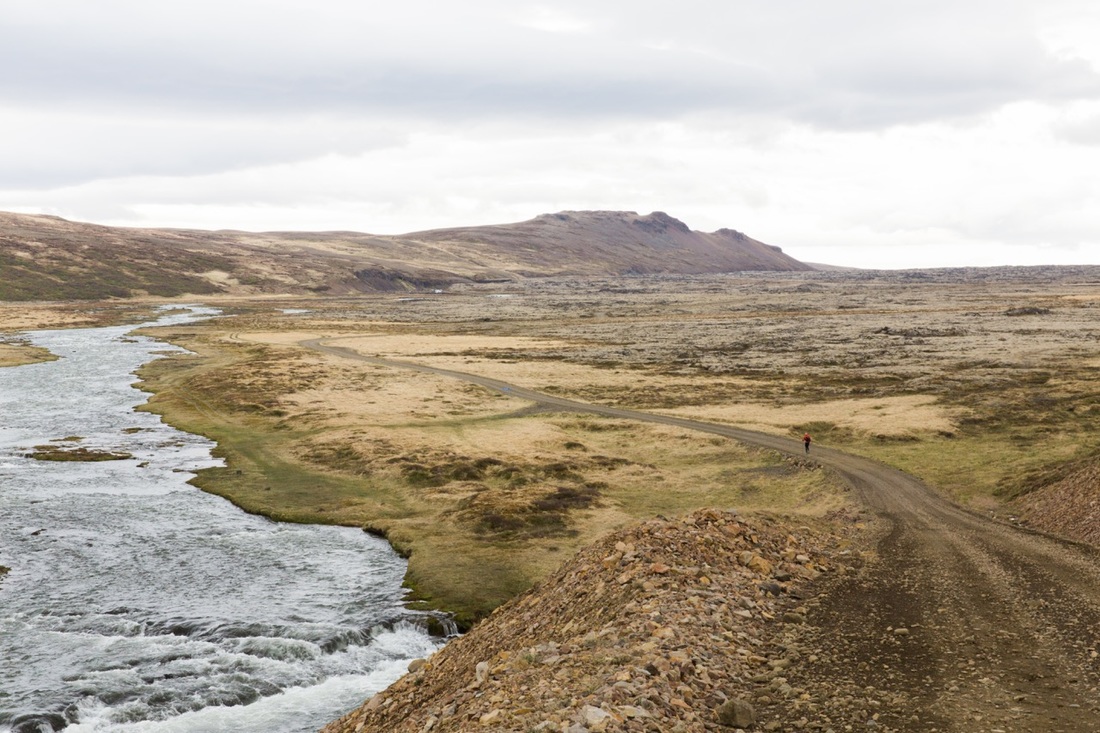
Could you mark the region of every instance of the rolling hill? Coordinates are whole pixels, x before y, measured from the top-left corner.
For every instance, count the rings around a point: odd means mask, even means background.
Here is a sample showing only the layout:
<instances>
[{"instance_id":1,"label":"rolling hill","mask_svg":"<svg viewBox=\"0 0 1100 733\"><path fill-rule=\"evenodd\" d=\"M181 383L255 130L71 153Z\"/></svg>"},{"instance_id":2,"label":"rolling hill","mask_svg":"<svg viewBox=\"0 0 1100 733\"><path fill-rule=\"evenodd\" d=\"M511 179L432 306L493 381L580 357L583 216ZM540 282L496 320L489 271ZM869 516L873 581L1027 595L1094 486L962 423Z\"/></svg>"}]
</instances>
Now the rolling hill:
<instances>
[{"instance_id":1,"label":"rolling hill","mask_svg":"<svg viewBox=\"0 0 1100 733\"><path fill-rule=\"evenodd\" d=\"M53 216L0 213L0 301L88 299L216 294L309 293L347 294L356 292L416 290L446 287L454 283L508 281L537 277L645 274L697 274L742 271L789 271L813 268L739 232L724 228L712 233L697 232L662 211L643 216L633 212L591 211L548 214L514 224L433 230L393 236L350 232L264 232L121 228L69 221Z\"/></svg>"}]
</instances>

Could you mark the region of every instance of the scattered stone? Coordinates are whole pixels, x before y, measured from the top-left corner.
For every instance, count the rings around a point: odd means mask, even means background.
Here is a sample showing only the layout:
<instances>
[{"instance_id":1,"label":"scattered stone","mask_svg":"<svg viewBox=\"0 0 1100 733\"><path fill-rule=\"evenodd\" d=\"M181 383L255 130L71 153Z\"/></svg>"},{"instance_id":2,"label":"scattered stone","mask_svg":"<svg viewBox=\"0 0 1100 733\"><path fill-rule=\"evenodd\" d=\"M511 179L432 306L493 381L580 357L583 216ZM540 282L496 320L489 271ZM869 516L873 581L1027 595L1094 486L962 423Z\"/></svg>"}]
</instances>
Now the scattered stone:
<instances>
[{"instance_id":1,"label":"scattered stone","mask_svg":"<svg viewBox=\"0 0 1100 733\"><path fill-rule=\"evenodd\" d=\"M795 685L803 646L792 637L805 629L806 608L793 606L804 578L793 577L788 588L776 581L775 569L821 567L831 548L852 539L806 529L784 529L782 522L749 520L709 508L678 519L653 519L596 542L537 587L511 601L464 635L452 641L364 706L325 728L323 733L355 733L355 729L393 733L442 733L465 730L538 731L542 733L705 733L719 728L745 731L762 725L757 710L790 704L799 714L778 730L787 730L820 701ZM810 716L805 730L817 730ZM797 565L800 554L810 559Z\"/></svg>"},{"instance_id":2,"label":"scattered stone","mask_svg":"<svg viewBox=\"0 0 1100 733\"><path fill-rule=\"evenodd\" d=\"M721 706L718 711L718 720L723 725L738 728L748 728L754 726L756 722L756 715L752 704L740 698L729 701Z\"/></svg>"},{"instance_id":3,"label":"scattered stone","mask_svg":"<svg viewBox=\"0 0 1100 733\"><path fill-rule=\"evenodd\" d=\"M587 705L582 710L583 721L590 731L603 731L613 719L612 715L603 709L589 705Z\"/></svg>"}]
</instances>

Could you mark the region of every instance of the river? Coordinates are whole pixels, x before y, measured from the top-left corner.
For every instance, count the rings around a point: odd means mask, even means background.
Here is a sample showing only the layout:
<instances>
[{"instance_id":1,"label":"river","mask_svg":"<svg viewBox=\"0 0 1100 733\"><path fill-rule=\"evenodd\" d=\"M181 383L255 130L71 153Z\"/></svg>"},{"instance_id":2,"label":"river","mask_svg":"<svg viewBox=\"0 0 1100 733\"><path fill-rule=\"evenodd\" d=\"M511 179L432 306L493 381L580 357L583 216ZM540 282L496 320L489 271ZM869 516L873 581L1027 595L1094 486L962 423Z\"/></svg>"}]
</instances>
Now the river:
<instances>
[{"instance_id":1,"label":"river","mask_svg":"<svg viewBox=\"0 0 1100 733\"><path fill-rule=\"evenodd\" d=\"M158 356L181 350L120 327L28 332L29 340L61 357L58 361L0 369L0 564L12 569L0 582L0 732L47 733L64 728L70 733L158 733L187 732L302 733L319 729L404 673L409 660L429 655L441 642L424 632L423 618L401 605L404 563L384 541L352 528L281 524L251 515L186 483L201 468L219 465L209 440L172 429L153 414L133 410L148 397L133 386L135 369ZM134 458L99 462L34 460L26 455L40 445L124 452ZM188 311L166 311L156 324L172 324L217 315L214 309L193 307Z\"/></svg>"}]
</instances>

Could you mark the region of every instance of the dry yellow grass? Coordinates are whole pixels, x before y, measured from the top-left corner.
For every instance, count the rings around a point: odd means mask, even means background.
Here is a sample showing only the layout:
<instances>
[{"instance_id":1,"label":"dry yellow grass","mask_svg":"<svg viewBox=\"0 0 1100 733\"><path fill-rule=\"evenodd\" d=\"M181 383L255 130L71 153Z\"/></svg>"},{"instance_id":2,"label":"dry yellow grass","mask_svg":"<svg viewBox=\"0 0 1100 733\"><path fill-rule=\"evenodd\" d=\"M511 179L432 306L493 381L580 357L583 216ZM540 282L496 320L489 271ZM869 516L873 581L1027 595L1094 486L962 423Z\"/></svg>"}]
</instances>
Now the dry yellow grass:
<instances>
[{"instance_id":1,"label":"dry yellow grass","mask_svg":"<svg viewBox=\"0 0 1100 733\"><path fill-rule=\"evenodd\" d=\"M839 400L828 400L818 403L785 405L742 403L678 409L664 412L692 418L734 424L751 429L782 434L816 423L830 423L840 428L863 434L893 437L916 436L957 431L961 410L944 405L931 395L902 395L893 397L858 398Z\"/></svg>"},{"instance_id":2,"label":"dry yellow grass","mask_svg":"<svg viewBox=\"0 0 1100 733\"><path fill-rule=\"evenodd\" d=\"M0 367L16 366L54 360L56 357L46 349L24 344L18 344L0 343Z\"/></svg>"}]
</instances>

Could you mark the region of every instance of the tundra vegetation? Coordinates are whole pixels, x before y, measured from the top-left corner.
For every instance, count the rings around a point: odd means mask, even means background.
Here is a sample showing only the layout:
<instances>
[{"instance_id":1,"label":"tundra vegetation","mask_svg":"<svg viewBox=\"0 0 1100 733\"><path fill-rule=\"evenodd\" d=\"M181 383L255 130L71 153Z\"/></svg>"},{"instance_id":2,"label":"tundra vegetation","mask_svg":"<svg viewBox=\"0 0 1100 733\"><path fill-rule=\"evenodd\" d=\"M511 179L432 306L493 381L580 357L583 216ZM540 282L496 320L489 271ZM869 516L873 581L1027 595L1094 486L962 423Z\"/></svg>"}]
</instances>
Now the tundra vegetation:
<instances>
[{"instance_id":1,"label":"tundra vegetation","mask_svg":"<svg viewBox=\"0 0 1100 733\"><path fill-rule=\"evenodd\" d=\"M548 280L456 287L440 293L226 301L227 317L154 331L193 352L152 362L141 371L152 409L176 426L216 439L227 466L205 471L194 482L248 510L281 520L356 525L384 535L411 560L407 580L415 603L450 610L468 624L535 583L582 546L639 518L679 514L705 506L793 516L807 524L860 515L843 486L809 459L776 455L684 429L537 408L514 396L449 379L318 353L299 343L318 336L357 352L486 376L569 398L725 423L795 437L809 430L815 443L876 458L911 472L963 504L994 513L1011 513L1011 501L1048 482L1067 463L1095 460L1100 451L1094 428L1100 409L1100 302L1095 268L1008 269L911 273L809 273Z\"/></svg>"}]
</instances>

